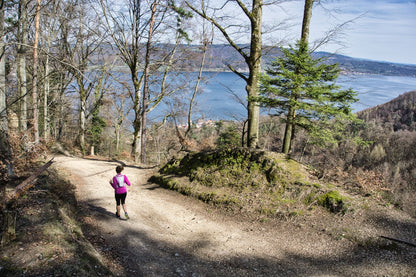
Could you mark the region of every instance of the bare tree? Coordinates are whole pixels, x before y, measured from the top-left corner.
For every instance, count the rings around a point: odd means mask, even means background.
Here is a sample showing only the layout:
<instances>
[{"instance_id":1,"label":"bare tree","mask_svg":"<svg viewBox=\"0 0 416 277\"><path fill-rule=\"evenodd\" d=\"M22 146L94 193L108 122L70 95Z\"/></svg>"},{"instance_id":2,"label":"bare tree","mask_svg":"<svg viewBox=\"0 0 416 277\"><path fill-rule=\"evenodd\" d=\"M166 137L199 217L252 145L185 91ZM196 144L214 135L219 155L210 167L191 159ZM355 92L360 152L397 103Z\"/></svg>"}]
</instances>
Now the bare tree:
<instances>
[{"instance_id":1,"label":"bare tree","mask_svg":"<svg viewBox=\"0 0 416 277\"><path fill-rule=\"evenodd\" d=\"M58 36L59 29L58 20L58 15L62 6L60 0L55 0L43 9L46 14L44 17L43 26L43 46L44 60L43 103L43 136L45 141L48 139L51 133L51 118L52 114L49 108L51 102L54 97L51 94L51 76L53 72L53 64L56 60L51 55L52 44Z\"/></svg>"},{"instance_id":2,"label":"bare tree","mask_svg":"<svg viewBox=\"0 0 416 277\"><path fill-rule=\"evenodd\" d=\"M94 86L98 83L95 78L101 79L101 75L106 73L98 71L92 73L89 67L92 62L92 58L96 55L104 40L105 36L99 33L100 29L95 20L87 14L89 6L85 0L80 0L74 5L69 4L66 8L67 17L61 23L61 41L64 47L64 51L62 60L65 62L67 69L75 79L74 89L78 92L79 98L79 125L78 142L83 155L86 151L86 143L85 138L88 113L88 101L94 90Z\"/></svg>"},{"instance_id":3,"label":"bare tree","mask_svg":"<svg viewBox=\"0 0 416 277\"><path fill-rule=\"evenodd\" d=\"M138 161L138 156L141 151L141 141L140 137L142 132L141 127L141 107L142 93L141 91L143 76L139 77L139 67L140 41L143 36L144 28L141 24L142 15L141 8L141 0L132 0L128 2L128 15L124 14L123 12L111 9L111 7L117 7L117 5L106 0L100 0L100 2L103 13L110 35L118 50L122 60L129 67L131 79L133 86L134 92L131 96L133 103L134 118L133 123L134 132L133 133L132 154L135 160Z\"/></svg>"},{"instance_id":4,"label":"bare tree","mask_svg":"<svg viewBox=\"0 0 416 277\"><path fill-rule=\"evenodd\" d=\"M251 6L245 5L242 0L238 0L234 1L224 1L224 3L221 7L212 9L214 12L211 16L209 13L209 7L204 6L204 1L201 2L202 4L200 8L193 5L188 1L186 1L187 5L196 13L213 24L220 32L227 41L243 58L249 70L248 76L238 71L237 69L230 65L228 66L231 71L235 73L246 82L246 89L249 100L248 101L248 131L247 146L251 148L257 147L259 130L259 106L257 102L250 99L258 96L259 90L259 82L261 66L262 42L262 16L263 0L253 0ZM231 8L227 5L235 4L236 6L248 20L250 27L250 42L248 50L236 42L236 40L228 30L231 25L222 25L221 18L215 18L215 11L226 8ZM235 11L235 8L231 10Z\"/></svg>"},{"instance_id":5,"label":"bare tree","mask_svg":"<svg viewBox=\"0 0 416 277\"><path fill-rule=\"evenodd\" d=\"M123 125L128 113L130 112L131 108L129 108L127 102L126 104L127 97L125 97L129 95L128 93L123 93L119 94L114 94L111 102L117 113L113 123L115 129L116 147L116 153L119 154L121 149L121 132Z\"/></svg>"},{"instance_id":6,"label":"bare tree","mask_svg":"<svg viewBox=\"0 0 416 277\"><path fill-rule=\"evenodd\" d=\"M173 1L154 0L150 2L135 0L130 0L128 4L128 13L118 10L113 9L118 5L113 5L108 1L104 0L100 0L101 5L109 32L123 62L127 65L129 69L134 93L130 96L133 103L134 118L133 123L133 132L132 155L137 162L141 155L141 161L145 162L146 155L145 153L147 114L153 110L167 96L178 90L178 88L169 87L168 82L169 80L168 75L171 70L177 48L180 41L179 31L175 30L176 24L169 25L175 14L179 14L173 5ZM159 42L157 34L163 34L165 42L167 36L176 35L174 44L161 43L161 49L156 49L155 44ZM154 89L149 89L151 84ZM144 69L140 72L141 67Z\"/></svg>"},{"instance_id":7,"label":"bare tree","mask_svg":"<svg viewBox=\"0 0 416 277\"><path fill-rule=\"evenodd\" d=\"M203 21L201 30L200 39L201 46L199 47L201 59L199 66L198 74L192 89L192 93L188 103L184 103L183 105L187 105L187 109L185 107L181 108L178 108L181 104L179 100L175 99L176 103L172 109L172 116L174 120L176 132L179 139L179 143L181 144L181 150L188 151L193 143L190 143L189 138L192 128L192 114L195 108L197 96L201 89L201 83L203 80L203 71L205 66L207 55L210 45L212 45L213 31L208 31L208 26L206 25L206 21ZM185 110L186 111L186 120L187 124L183 133L181 129L177 117L181 110L183 114ZM190 84L191 82L194 80L190 80ZM178 112L174 112L175 109Z\"/></svg>"}]
</instances>

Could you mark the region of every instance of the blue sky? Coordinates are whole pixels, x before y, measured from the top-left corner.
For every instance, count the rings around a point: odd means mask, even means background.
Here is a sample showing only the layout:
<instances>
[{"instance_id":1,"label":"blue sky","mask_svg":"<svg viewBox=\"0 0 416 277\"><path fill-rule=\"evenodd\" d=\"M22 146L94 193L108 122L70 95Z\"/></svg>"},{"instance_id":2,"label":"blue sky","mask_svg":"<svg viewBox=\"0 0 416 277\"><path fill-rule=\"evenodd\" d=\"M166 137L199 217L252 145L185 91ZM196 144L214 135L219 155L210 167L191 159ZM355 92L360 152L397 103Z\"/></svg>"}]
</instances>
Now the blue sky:
<instances>
[{"instance_id":1,"label":"blue sky","mask_svg":"<svg viewBox=\"0 0 416 277\"><path fill-rule=\"evenodd\" d=\"M318 50L333 52L359 58L410 64L416 64L416 0L323 0L321 6L315 6L312 14L310 42L323 37L329 30L346 21L353 21L344 27L341 35L337 38L340 43L334 43L323 46ZM293 27L284 34L286 40L291 41L299 38L302 18L303 1L297 1L284 4L284 9L264 10L264 18L266 22L272 23L275 18L285 17L294 23Z\"/></svg>"}]
</instances>

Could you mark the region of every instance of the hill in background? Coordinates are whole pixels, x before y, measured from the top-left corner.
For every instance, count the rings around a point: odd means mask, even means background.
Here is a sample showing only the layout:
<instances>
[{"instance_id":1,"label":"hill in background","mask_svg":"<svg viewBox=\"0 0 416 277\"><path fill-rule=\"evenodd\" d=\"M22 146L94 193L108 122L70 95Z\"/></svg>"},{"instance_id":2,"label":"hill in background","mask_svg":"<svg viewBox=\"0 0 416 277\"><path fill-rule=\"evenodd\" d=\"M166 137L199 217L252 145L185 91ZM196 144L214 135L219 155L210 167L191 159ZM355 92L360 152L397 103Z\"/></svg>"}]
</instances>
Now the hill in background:
<instances>
[{"instance_id":1,"label":"hill in background","mask_svg":"<svg viewBox=\"0 0 416 277\"><path fill-rule=\"evenodd\" d=\"M358 117L364 120L369 123L380 125L384 128L391 129L396 132L397 131L416 131L416 125L415 121L416 117L416 90L405 93L390 101L381 105L364 110L357 113Z\"/></svg>"},{"instance_id":2,"label":"hill in background","mask_svg":"<svg viewBox=\"0 0 416 277\"><path fill-rule=\"evenodd\" d=\"M345 73L377 74L395 76L416 76L416 65L410 65L369 60L354 58L342 55L325 52L317 52L313 55L317 57L327 57L326 61L331 64L338 63L341 70ZM205 70L220 71L229 71L228 65L233 65L233 67L241 71L247 71L247 68L242 57L236 53L235 49L228 45L217 44L212 46L208 54L208 61L205 66ZM269 46L264 47L262 60L264 68L281 53L278 48ZM187 69L198 68L200 60L196 55L194 59L189 59L188 62ZM189 51L197 53L199 51L199 46L195 45L182 45ZM248 44L245 48L248 52ZM240 45L243 49L245 45Z\"/></svg>"},{"instance_id":3,"label":"hill in background","mask_svg":"<svg viewBox=\"0 0 416 277\"><path fill-rule=\"evenodd\" d=\"M392 201L413 216L416 216L416 157L415 153L416 145L416 126L415 122L416 114L416 91L410 91L399 96L387 103L358 112L357 115L366 122L367 126L365 135L367 140L373 142L367 151L362 153L357 153L357 166L373 171L383 176L386 187L389 191Z\"/></svg>"}]
</instances>

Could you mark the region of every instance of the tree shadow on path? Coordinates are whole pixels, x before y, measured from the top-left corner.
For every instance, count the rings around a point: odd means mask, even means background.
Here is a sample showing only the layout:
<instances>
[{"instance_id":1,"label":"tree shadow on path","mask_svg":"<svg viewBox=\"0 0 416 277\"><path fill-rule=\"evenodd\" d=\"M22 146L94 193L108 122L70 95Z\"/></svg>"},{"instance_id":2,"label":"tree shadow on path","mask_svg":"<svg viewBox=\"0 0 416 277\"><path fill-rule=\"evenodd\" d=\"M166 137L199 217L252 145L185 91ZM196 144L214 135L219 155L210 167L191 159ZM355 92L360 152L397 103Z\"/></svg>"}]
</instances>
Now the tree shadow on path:
<instances>
[{"instance_id":1,"label":"tree shadow on path","mask_svg":"<svg viewBox=\"0 0 416 277\"><path fill-rule=\"evenodd\" d=\"M416 248L407 245L397 244L375 239L364 244L356 244L336 255L324 253L317 253L312 255L292 252L287 250L277 257L264 252L261 256L235 252L227 257L217 253L208 254L203 249L212 249L216 242L202 237L187 240L183 238L174 243L163 239L154 239L158 235L132 227L127 223L121 222L104 209L88 204L88 207L92 212L105 215L102 219L114 224L114 232L106 235L106 239L95 244L96 248L103 249L117 261L122 269L118 274L122 276L306 276L377 276L381 274L385 276L416 276L416 263L414 263L416 255ZM394 224L411 230L415 228L414 223L404 222L387 222L387 226ZM100 230L95 225L83 226L88 230L88 234L99 234ZM386 218L378 218L374 224L386 225ZM309 243L305 240L305 245Z\"/></svg>"}]
</instances>

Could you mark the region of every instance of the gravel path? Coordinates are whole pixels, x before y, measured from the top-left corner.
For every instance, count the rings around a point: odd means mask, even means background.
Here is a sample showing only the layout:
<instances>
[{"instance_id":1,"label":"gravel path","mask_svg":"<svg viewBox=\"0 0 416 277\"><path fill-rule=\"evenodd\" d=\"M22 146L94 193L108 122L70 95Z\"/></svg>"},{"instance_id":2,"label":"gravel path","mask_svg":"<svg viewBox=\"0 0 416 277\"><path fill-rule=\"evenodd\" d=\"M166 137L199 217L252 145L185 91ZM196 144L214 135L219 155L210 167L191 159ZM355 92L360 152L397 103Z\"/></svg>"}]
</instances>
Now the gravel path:
<instances>
[{"instance_id":1,"label":"gravel path","mask_svg":"<svg viewBox=\"0 0 416 277\"><path fill-rule=\"evenodd\" d=\"M211 207L173 192L161 188L156 185L147 183L151 170L127 165L124 172L133 184L128 188L127 205L131 220L119 220L114 216L115 208L114 192L108 182L115 173L116 162L107 162L77 158L63 157L56 157L54 166L69 175L69 179L76 185L76 192L78 201L88 207L89 213L86 217L90 231L102 242L97 245L98 251L118 261L119 266L114 268L115 274L121 276L416 276L416 251L414 247L397 244L382 244L387 247L369 247L360 245L351 240L335 236L330 231L332 226L324 226L307 220L292 222L274 222L258 223L222 215ZM410 231L416 229L416 222L411 219L406 219ZM333 224L340 222L345 219L337 219Z\"/></svg>"}]
</instances>

